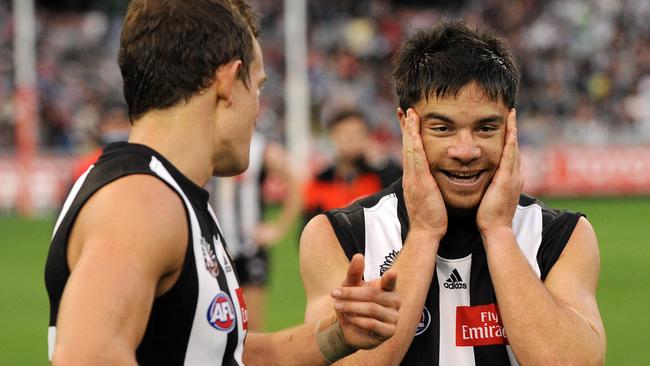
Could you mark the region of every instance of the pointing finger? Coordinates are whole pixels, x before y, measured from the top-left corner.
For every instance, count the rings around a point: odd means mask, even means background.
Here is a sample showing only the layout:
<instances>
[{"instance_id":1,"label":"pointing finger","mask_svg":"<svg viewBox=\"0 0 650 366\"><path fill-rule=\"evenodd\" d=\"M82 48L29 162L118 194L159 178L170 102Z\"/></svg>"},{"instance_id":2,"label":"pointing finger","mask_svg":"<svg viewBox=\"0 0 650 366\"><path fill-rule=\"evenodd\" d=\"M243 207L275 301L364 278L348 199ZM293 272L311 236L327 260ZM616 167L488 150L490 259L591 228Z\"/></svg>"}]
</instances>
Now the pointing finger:
<instances>
[{"instance_id":1,"label":"pointing finger","mask_svg":"<svg viewBox=\"0 0 650 366\"><path fill-rule=\"evenodd\" d=\"M361 254L355 254L352 259L348 268L346 275L346 277L341 285L342 286L359 286L362 282L363 273L364 269L364 256Z\"/></svg>"}]
</instances>

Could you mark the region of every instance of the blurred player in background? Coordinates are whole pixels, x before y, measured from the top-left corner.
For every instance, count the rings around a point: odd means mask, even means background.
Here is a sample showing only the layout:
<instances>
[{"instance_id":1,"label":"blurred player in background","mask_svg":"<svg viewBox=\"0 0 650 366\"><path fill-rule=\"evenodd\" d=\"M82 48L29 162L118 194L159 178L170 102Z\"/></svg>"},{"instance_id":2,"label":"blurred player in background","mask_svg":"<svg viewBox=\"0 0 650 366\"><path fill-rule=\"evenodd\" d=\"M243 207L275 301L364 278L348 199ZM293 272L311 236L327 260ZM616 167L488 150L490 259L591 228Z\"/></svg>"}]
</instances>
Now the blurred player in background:
<instances>
[{"instance_id":1,"label":"blurred player in background","mask_svg":"<svg viewBox=\"0 0 650 366\"><path fill-rule=\"evenodd\" d=\"M293 226L301 211L300 185L295 173L291 169L285 149L278 143L271 141L260 132L255 131L251 143L249 167L245 172L235 177L212 178L209 189L211 193L210 202L214 208L225 237L228 238L228 247L235 263L235 268L240 284L245 291L248 310L248 326L251 331L263 331L265 323L266 292L269 270L269 258L268 247L278 242ZM286 190L277 218L273 220L264 220L263 215L265 208L263 193L263 186L268 176L276 177Z\"/></svg>"},{"instance_id":2,"label":"blurred player in background","mask_svg":"<svg viewBox=\"0 0 650 366\"><path fill-rule=\"evenodd\" d=\"M372 138L370 126L363 114L355 109L344 109L335 114L326 124L329 137L334 147L334 162L316 175L305 187L304 199L305 223L318 214L328 210L344 207L356 199L365 196L370 195L388 186L401 176L401 168L389 158L376 153L372 148Z\"/></svg>"},{"instance_id":3,"label":"blurred player in background","mask_svg":"<svg viewBox=\"0 0 650 366\"><path fill-rule=\"evenodd\" d=\"M97 127L98 131L97 146L91 151L79 157L75 162L73 169L73 182L77 180L92 164L94 164L102 153L103 148L114 142L127 141L131 130L131 126L126 108L123 103L115 102L108 102L102 109L100 120Z\"/></svg>"},{"instance_id":4,"label":"blurred player in background","mask_svg":"<svg viewBox=\"0 0 650 366\"><path fill-rule=\"evenodd\" d=\"M354 307L343 314L333 305L313 324L306 324L272 334L247 334L246 305L222 234L208 200L208 192L202 188L212 176L235 176L248 167L250 144L259 108L259 93L266 77L258 39L258 24L245 1L209 0L177 0L157 1L133 0L129 4L123 27L118 58L124 81L124 93L133 127L128 141L109 145L97 162L75 184L56 223L44 275L50 301L49 357L54 365L216 365L268 364L289 365L326 364L362 348L373 348L392 335L398 316L399 299L394 291L395 273L371 283L362 282L363 258L358 256L332 292L338 303Z\"/></svg>"},{"instance_id":5,"label":"blurred player in background","mask_svg":"<svg viewBox=\"0 0 650 366\"><path fill-rule=\"evenodd\" d=\"M347 365L518 365L603 365L605 353L605 333L595 296L600 269L598 244L593 228L582 214L550 208L534 198L521 193L522 186L515 114L519 75L511 54L504 42L485 31L472 30L461 23L454 22L421 29L409 38L396 56L394 76L399 105L397 113L403 136L403 178L384 191L314 218L304 230L301 240L301 270L308 300L306 320L317 316L333 304L327 291L344 272L353 255L364 252L366 263L364 274L366 280L380 278L389 268L397 268L401 275L396 286L403 302L396 335L375 350L360 352L340 362Z\"/></svg>"}]
</instances>

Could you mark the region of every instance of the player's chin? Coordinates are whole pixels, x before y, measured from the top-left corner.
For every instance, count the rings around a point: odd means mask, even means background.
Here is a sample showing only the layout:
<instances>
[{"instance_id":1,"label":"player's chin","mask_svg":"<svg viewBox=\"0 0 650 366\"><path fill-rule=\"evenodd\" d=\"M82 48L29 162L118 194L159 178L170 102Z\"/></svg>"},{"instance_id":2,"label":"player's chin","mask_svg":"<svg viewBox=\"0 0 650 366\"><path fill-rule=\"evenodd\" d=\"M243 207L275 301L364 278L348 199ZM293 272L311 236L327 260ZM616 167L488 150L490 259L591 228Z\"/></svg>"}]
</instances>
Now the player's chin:
<instances>
[{"instance_id":1,"label":"player's chin","mask_svg":"<svg viewBox=\"0 0 650 366\"><path fill-rule=\"evenodd\" d=\"M235 176L241 174L246 171L249 165L249 158L248 154L244 157L234 158L226 161L222 161L214 167L212 175L216 177L228 177Z\"/></svg>"},{"instance_id":2,"label":"player's chin","mask_svg":"<svg viewBox=\"0 0 650 366\"><path fill-rule=\"evenodd\" d=\"M466 213L470 213L474 212L478 209L483 193L482 191L478 192L473 192L468 194L448 193L443 192L443 198L448 211L461 214Z\"/></svg>"}]
</instances>

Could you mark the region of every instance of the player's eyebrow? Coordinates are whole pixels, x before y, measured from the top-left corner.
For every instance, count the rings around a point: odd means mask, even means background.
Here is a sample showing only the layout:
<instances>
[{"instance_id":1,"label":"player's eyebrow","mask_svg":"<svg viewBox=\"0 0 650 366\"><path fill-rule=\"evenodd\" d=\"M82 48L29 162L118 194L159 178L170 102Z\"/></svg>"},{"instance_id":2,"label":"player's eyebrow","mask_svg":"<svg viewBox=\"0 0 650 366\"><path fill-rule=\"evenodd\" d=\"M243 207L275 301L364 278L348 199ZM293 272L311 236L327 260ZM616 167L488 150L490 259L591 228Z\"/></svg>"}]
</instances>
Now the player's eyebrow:
<instances>
[{"instance_id":1,"label":"player's eyebrow","mask_svg":"<svg viewBox=\"0 0 650 366\"><path fill-rule=\"evenodd\" d=\"M490 115L479 119L476 121L476 124L481 124L494 123L499 124L503 123L503 118L501 115L495 114L494 115Z\"/></svg>"},{"instance_id":2,"label":"player's eyebrow","mask_svg":"<svg viewBox=\"0 0 650 366\"><path fill-rule=\"evenodd\" d=\"M451 117L438 112L432 111L427 113L422 117L422 121L425 121L435 119L440 120L446 123L456 123ZM494 123L499 124L503 123L503 117L498 114L491 114L493 115L488 115L479 119L475 121L475 124L481 124Z\"/></svg>"},{"instance_id":3,"label":"player's eyebrow","mask_svg":"<svg viewBox=\"0 0 650 366\"><path fill-rule=\"evenodd\" d=\"M422 117L422 121L437 119L443 121L447 123L454 123L453 119L443 114L436 112L432 111L427 113Z\"/></svg>"}]
</instances>

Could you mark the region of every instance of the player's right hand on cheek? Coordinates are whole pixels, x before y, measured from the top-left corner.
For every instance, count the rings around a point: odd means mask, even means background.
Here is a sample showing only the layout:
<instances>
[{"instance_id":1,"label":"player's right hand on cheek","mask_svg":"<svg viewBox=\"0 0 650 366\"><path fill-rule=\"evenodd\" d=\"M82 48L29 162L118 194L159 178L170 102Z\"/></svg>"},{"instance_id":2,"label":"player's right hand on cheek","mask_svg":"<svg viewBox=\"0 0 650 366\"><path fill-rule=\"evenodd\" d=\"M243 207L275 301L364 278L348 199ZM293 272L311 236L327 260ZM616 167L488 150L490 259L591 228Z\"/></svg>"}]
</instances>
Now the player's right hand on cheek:
<instances>
[{"instance_id":1,"label":"player's right hand on cheek","mask_svg":"<svg viewBox=\"0 0 650 366\"><path fill-rule=\"evenodd\" d=\"M410 222L410 231L422 230L430 233L439 239L443 238L447 228L447 216L446 207L436 182L431 173L421 137L421 126L419 117L413 108L409 108L405 114L400 108L398 112L403 140L403 178L402 182L405 200Z\"/></svg>"},{"instance_id":2,"label":"player's right hand on cheek","mask_svg":"<svg viewBox=\"0 0 650 366\"><path fill-rule=\"evenodd\" d=\"M332 290L332 296L335 300L335 312L346 342L350 346L356 349L370 349L378 346L394 334L399 316L400 298L395 290L397 278L396 271L388 271L379 279L368 282L362 280L364 265L363 255L357 253L352 259L346 277L340 288Z\"/></svg>"},{"instance_id":3,"label":"player's right hand on cheek","mask_svg":"<svg viewBox=\"0 0 650 366\"><path fill-rule=\"evenodd\" d=\"M480 231L483 232L500 228L512 228L512 221L523 186L523 177L521 173L521 159L517 141L516 112L513 107L509 112L506 122L506 136L503 150L499 166L490 185L486 191L483 197L477 213L477 225Z\"/></svg>"}]
</instances>

